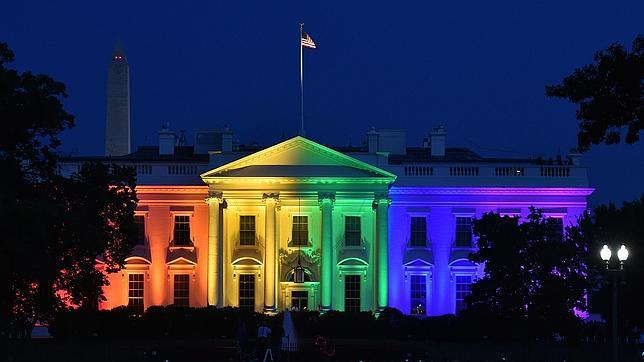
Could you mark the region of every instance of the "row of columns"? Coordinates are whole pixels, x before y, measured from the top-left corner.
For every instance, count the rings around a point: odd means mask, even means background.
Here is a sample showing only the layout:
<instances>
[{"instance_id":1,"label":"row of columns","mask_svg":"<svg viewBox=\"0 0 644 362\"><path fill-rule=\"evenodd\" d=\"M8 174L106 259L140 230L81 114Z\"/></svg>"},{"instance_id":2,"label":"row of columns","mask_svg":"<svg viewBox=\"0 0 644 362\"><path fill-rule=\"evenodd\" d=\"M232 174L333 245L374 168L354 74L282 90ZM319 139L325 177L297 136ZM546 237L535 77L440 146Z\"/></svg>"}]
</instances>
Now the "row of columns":
<instances>
[{"instance_id":1,"label":"row of columns","mask_svg":"<svg viewBox=\"0 0 644 362\"><path fill-rule=\"evenodd\" d=\"M222 217L221 208L225 203L221 192L211 192L205 201L209 206L208 264L207 297L208 305L221 307L223 303L222 291L223 287L223 246L221 222ZM265 205L265 244L264 267L264 312L276 312L277 266L277 250L278 242L276 232L276 212L279 208L279 193L264 194L262 199ZM324 311L333 309L332 297L333 273L334 269L333 260L333 244L332 213L335 200L335 193L319 193L318 200L320 207L322 220L321 241L321 306ZM376 238L375 242L376 254L376 276L375 285L377 305L378 309L384 309L388 304L388 207L391 201L385 195L377 196L372 204L376 214Z\"/></svg>"}]
</instances>

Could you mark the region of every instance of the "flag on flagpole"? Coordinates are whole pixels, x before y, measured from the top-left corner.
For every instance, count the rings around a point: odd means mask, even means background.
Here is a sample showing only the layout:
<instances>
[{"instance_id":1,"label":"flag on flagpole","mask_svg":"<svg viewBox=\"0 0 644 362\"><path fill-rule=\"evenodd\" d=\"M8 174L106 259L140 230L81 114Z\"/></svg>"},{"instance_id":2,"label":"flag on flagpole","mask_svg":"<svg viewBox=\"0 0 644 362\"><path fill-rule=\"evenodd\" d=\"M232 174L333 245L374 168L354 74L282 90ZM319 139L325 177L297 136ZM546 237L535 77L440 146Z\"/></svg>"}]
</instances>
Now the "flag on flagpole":
<instances>
[{"instance_id":1,"label":"flag on flagpole","mask_svg":"<svg viewBox=\"0 0 644 362\"><path fill-rule=\"evenodd\" d=\"M312 38L306 32L302 31L301 38L301 46L308 48L314 49L317 47L316 46Z\"/></svg>"}]
</instances>

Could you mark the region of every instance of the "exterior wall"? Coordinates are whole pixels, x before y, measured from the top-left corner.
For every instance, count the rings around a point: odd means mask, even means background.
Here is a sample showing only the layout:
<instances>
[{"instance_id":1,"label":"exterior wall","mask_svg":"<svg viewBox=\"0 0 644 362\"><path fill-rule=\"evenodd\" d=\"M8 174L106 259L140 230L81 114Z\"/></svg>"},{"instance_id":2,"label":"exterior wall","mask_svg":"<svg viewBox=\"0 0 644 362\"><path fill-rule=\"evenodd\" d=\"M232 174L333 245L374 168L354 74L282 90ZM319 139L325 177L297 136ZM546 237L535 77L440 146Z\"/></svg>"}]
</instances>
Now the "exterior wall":
<instances>
[{"instance_id":1,"label":"exterior wall","mask_svg":"<svg viewBox=\"0 0 644 362\"><path fill-rule=\"evenodd\" d=\"M427 315L441 315L455 312L455 276L460 275L472 275L475 279L482 274L482 267L465 260L473 248L459 248L455 246L456 217L461 216L480 217L483 213L491 211L524 217L529 213L529 207L534 206L543 210L546 216L563 217L564 227L575 221L586 208L586 198L593 190L585 188L461 188L446 188L394 187L389 191L393 202L390 208L389 251L389 305L407 313L411 313L410 296L410 276L416 274L428 275ZM427 248L413 248L409 246L411 216L426 216L429 242Z\"/></svg>"},{"instance_id":2,"label":"exterior wall","mask_svg":"<svg viewBox=\"0 0 644 362\"><path fill-rule=\"evenodd\" d=\"M456 216L480 217L483 213L491 211L526 216L530 206L541 208L545 214L564 218L564 226L573 223L586 207L586 198L592 189L575 188L561 189L535 188L440 188L394 187L390 190L388 266L388 305L410 314L410 281L412 275L425 275L427 284L427 315L455 313L455 275L481 275L482 269L466 260L471 249L454 247ZM190 306L207 306L208 252L208 205L204 202L208 187L140 186L137 191L140 201L136 214L145 216L150 258L129 258L123 271L108 276L110 285L105 288L106 301L99 304L102 310L128 304L128 274L144 273L144 307L173 304L174 274L190 274ZM300 198L283 191L276 214L275 296L278 309L291 307L291 291L308 290L310 310L321 308L321 280L320 251L322 247L322 216L317 193L309 193ZM361 310L376 310L376 214L372 206L373 193L345 198L337 195L332 208L332 236L331 309L344 310L344 276L354 274L361 275ZM239 294L238 286L240 274L250 273L255 275L255 311L262 311L264 307L266 205L259 190L245 193L236 192L227 197L222 220L223 269L222 306L238 306ZM196 259L195 265L182 260L168 264L169 243L173 232L173 218L174 214L189 215ZM310 245L301 248L303 265L310 271L310 281L299 285L288 280L289 273L297 262L298 248L290 245L293 215L308 215ZM426 216L429 245L425 248L409 247L411 216ZM256 246L239 246L239 219L240 215L254 215L256 222ZM344 246L345 216L360 216L362 241L359 247Z\"/></svg>"},{"instance_id":3,"label":"exterior wall","mask_svg":"<svg viewBox=\"0 0 644 362\"><path fill-rule=\"evenodd\" d=\"M239 306L239 275L251 274L255 276L255 310L271 312L292 306L292 291L308 291L308 308L345 310L345 279L347 275L360 275L361 310L376 310L387 305L411 313L411 278L424 275L426 283L426 315L454 314L456 307L456 278L462 275L479 277L483 268L468 261L467 256L473 249L455 247L455 223L458 216L478 217L490 211L525 217L530 206L543 209L546 216L562 217L564 225L570 225L586 208L586 198L590 195L585 168L573 166L537 166L533 164L454 164L439 162L426 165L389 165L383 154L363 154L355 156L399 175L395 182L369 179L334 177L228 177L216 173L201 180L198 172L211 170L214 165L196 164L177 169L175 164L134 165L142 170L137 193L140 200L136 213L145 216L147 244L134 250L122 271L107 276L110 283L104 290L107 299L99 308L108 309L128 304L128 274L144 273L144 307L173 304L174 274L189 274L190 306ZM306 172L317 166L331 166L339 164L338 158L328 152L305 144L307 148L269 155L252 165L276 165L303 166ZM174 215L189 215L192 246L187 248L171 248ZM299 248L290 244L293 215L308 215L309 245ZM428 246L410 247L410 219L413 215L426 217ZM358 247L346 247L345 242L345 216L360 216L362 241ZM255 215L256 246L241 246L239 240L241 215ZM302 265L307 269L310 281L296 284L288 279L301 252ZM210 155L220 165L239 155ZM274 230L267 223L270 203L274 203ZM265 253L272 239L275 253ZM274 289L264 288L274 279ZM63 170L71 173L76 166ZM470 170L462 174L462 168Z\"/></svg>"},{"instance_id":4,"label":"exterior wall","mask_svg":"<svg viewBox=\"0 0 644 362\"><path fill-rule=\"evenodd\" d=\"M144 273L144 307L174 304L174 274L189 274L189 306L206 306L208 219L208 207L203 201L207 193L207 186L189 187L170 186L162 187L138 186L137 191L139 202L136 213L145 217L147 244L142 247L135 247L136 256L126 259L125 268L119 272L108 275L109 285L103 289L107 300L98 306L102 309L108 309L128 304L128 275L132 273ZM181 259L169 260L167 255L173 255L169 248L169 244L172 239L175 214L190 216L191 239L194 243L194 263Z\"/></svg>"}]
</instances>

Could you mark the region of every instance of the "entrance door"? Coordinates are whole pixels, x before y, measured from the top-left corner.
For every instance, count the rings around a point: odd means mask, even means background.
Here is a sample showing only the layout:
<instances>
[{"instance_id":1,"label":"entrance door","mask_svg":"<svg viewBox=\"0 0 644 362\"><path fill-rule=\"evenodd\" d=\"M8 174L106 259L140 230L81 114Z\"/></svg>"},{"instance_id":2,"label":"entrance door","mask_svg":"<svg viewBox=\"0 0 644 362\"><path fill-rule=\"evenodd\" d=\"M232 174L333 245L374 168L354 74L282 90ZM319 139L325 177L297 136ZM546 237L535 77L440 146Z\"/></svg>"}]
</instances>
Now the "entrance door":
<instances>
[{"instance_id":1,"label":"entrance door","mask_svg":"<svg viewBox=\"0 0 644 362\"><path fill-rule=\"evenodd\" d=\"M255 275L251 274L239 274L239 308L246 311L254 312L255 308Z\"/></svg>"},{"instance_id":2,"label":"entrance door","mask_svg":"<svg viewBox=\"0 0 644 362\"><path fill-rule=\"evenodd\" d=\"M308 308L308 291L292 291L291 294L291 307L294 309L298 311L307 310Z\"/></svg>"}]
</instances>

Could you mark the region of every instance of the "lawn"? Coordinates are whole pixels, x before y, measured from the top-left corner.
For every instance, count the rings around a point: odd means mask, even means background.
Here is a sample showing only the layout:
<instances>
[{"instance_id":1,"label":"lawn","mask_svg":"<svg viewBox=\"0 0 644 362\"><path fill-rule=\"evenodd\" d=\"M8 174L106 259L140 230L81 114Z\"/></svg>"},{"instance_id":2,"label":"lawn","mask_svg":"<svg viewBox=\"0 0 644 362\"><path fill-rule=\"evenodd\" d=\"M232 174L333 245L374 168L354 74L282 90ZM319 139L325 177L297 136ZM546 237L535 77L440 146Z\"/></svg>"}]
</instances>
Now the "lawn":
<instances>
[{"instance_id":1,"label":"lawn","mask_svg":"<svg viewBox=\"0 0 644 362\"><path fill-rule=\"evenodd\" d=\"M304 339L299 342L300 351L282 355L282 360L293 361L322 361L331 360L356 361L470 361L608 361L609 345L603 344L581 344L573 347L551 343L501 343L495 342L479 343L456 343L352 339L339 339L330 341L335 349L335 354L333 358L322 356L311 339ZM227 339L76 339L59 340L54 339L37 339L29 341L11 341L2 350L4 361L93 361L97 362L120 361L167 361L171 362L192 361L236 361L235 341ZM622 346L620 361L642 361L640 355L644 349L643 345ZM258 355L252 344L243 360L251 360Z\"/></svg>"}]
</instances>

